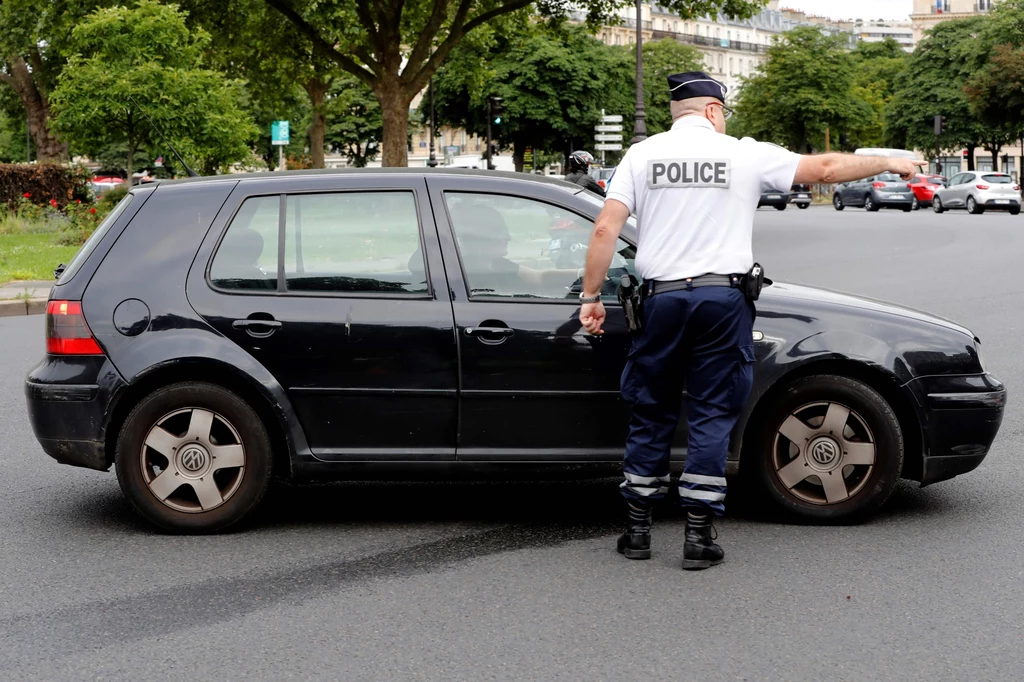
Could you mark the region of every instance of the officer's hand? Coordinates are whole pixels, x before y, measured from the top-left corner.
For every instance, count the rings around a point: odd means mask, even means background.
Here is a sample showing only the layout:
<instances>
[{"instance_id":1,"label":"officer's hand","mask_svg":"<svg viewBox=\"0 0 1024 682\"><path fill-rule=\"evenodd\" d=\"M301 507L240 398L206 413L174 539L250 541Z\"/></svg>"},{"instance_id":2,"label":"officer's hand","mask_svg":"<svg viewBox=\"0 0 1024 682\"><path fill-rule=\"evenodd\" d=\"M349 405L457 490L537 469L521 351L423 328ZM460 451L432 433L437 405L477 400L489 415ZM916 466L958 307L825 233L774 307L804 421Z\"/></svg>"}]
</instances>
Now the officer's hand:
<instances>
[{"instance_id":1,"label":"officer's hand","mask_svg":"<svg viewBox=\"0 0 1024 682\"><path fill-rule=\"evenodd\" d=\"M601 328L605 320L606 315L603 303L599 301L595 303L582 304L580 314L580 320L584 328L589 334L600 335L604 333Z\"/></svg>"},{"instance_id":2,"label":"officer's hand","mask_svg":"<svg viewBox=\"0 0 1024 682\"><path fill-rule=\"evenodd\" d=\"M903 181L908 181L914 178L919 171L919 169L927 166L929 162L922 160L916 160L901 158L894 158L892 166L890 166L890 172L898 174Z\"/></svg>"}]
</instances>

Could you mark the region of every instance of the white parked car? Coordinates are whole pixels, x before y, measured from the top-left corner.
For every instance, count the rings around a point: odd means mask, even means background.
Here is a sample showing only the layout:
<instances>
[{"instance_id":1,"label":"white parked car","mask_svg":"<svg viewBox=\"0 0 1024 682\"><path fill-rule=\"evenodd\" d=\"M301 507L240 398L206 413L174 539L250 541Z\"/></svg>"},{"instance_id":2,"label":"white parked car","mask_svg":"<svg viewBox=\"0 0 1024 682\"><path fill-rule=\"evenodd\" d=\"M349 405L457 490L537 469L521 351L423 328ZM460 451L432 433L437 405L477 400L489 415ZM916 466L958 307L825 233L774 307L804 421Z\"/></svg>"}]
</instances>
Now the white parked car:
<instances>
[{"instance_id":1,"label":"white parked car","mask_svg":"<svg viewBox=\"0 0 1024 682\"><path fill-rule=\"evenodd\" d=\"M946 185L935 190L932 205L935 213L941 213L947 210L965 208L972 214L979 214L987 210L1004 210L1015 216L1020 213L1022 200L1020 186L1014 183L1010 175L1004 173L981 171L967 171L954 176Z\"/></svg>"}]
</instances>

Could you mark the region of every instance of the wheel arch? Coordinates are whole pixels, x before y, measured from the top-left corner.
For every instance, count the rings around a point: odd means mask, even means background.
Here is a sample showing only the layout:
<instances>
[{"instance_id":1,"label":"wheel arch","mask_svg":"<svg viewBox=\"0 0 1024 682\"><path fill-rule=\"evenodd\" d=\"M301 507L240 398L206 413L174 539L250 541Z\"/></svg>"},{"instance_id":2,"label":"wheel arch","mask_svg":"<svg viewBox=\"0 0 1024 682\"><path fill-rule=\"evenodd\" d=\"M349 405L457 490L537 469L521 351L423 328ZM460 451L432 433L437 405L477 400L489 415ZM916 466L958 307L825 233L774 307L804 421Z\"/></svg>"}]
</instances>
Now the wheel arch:
<instances>
[{"instance_id":1,"label":"wheel arch","mask_svg":"<svg viewBox=\"0 0 1024 682\"><path fill-rule=\"evenodd\" d=\"M191 381L203 382L217 385L235 393L253 408L266 428L270 438L275 478L290 478L292 474L293 445L290 441L287 429L271 398L255 380L229 364L208 358L186 358L154 367L138 377L121 392L111 410L105 433L105 448L109 464L113 463L117 440L128 415L144 396L164 386Z\"/></svg>"},{"instance_id":2,"label":"wheel arch","mask_svg":"<svg viewBox=\"0 0 1024 682\"><path fill-rule=\"evenodd\" d=\"M903 389L895 376L881 368L861 361L839 358L824 358L799 365L775 379L759 397L742 426L743 437L739 449L740 469L749 447L753 447L748 439L762 424L771 401L793 382L802 378L815 375L829 374L847 377L860 381L879 393L894 411L904 437L904 459L901 474L903 478L919 476L923 466L924 435L919 417L912 400Z\"/></svg>"}]
</instances>

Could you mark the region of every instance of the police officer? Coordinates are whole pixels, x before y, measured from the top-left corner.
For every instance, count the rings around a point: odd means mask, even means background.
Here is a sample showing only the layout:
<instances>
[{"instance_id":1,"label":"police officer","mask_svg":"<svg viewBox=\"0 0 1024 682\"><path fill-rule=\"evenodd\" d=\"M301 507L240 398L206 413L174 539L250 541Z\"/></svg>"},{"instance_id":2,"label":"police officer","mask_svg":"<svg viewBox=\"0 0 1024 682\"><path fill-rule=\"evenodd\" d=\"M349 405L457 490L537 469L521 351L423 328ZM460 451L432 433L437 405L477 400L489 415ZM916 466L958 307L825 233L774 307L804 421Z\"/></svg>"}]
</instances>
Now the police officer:
<instances>
[{"instance_id":1,"label":"police officer","mask_svg":"<svg viewBox=\"0 0 1024 682\"><path fill-rule=\"evenodd\" d=\"M589 166L594 161L594 157L588 152L581 150L572 152L569 157L568 162L570 173L566 175L564 179L568 181L579 185L597 194L602 197L606 196L605 190L589 174Z\"/></svg>"},{"instance_id":2,"label":"police officer","mask_svg":"<svg viewBox=\"0 0 1024 682\"><path fill-rule=\"evenodd\" d=\"M701 71L668 76L673 124L670 130L633 145L620 163L589 244L579 320L590 334L599 334L606 315L599 294L623 224L633 211L637 216L638 244L635 265L645 291L641 330L635 333L621 381L621 394L631 410L621 491L627 502L627 530L618 540L617 550L633 560L650 558L651 504L668 492L670 447L680 414L684 376L687 394L689 436L687 456L677 491L687 514L682 568L701 570L724 560L723 548L713 542L711 519L724 513L726 490L725 467L733 428L748 399L752 383L754 305L742 286L754 263L752 252L753 219L761 192L798 183L839 183L892 171L908 181L925 162L905 159L834 154L801 156L774 145L726 136L726 86Z\"/></svg>"}]
</instances>

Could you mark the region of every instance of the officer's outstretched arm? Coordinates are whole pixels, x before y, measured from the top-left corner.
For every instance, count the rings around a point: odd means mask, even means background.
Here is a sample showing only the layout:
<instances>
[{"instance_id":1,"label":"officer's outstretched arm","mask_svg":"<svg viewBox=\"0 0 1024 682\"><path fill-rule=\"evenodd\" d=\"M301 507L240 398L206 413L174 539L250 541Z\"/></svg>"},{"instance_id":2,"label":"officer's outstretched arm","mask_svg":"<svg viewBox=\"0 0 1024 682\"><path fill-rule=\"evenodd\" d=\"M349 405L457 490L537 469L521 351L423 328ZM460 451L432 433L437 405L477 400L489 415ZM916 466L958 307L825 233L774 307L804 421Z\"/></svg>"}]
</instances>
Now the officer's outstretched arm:
<instances>
[{"instance_id":1,"label":"officer's outstretched arm","mask_svg":"<svg viewBox=\"0 0 1024 682\"><path fill-rule=\"evenodd\" d=\"M585 296L590 297L598 295L606 278L607 272L615 252L616 242L630 214L628 207L620 201L613 199L607 199L602 210L597 219L587 253L583 291Z\"/></svg>"},{"instance_id":2,"label":"officer's outstretched arm","mask_svg":"<svg viewBox=\"0 0 1024 682\"><path fill-rule=\"evenodd\" d=\"M918 171L919 167L927 165L926 161L901 158L832 153L801 156L793 182L797 184L831 184L855 181L885 172L890 172L900 175L903 180L911 180Z\"/></svg>"}]
</instances>

